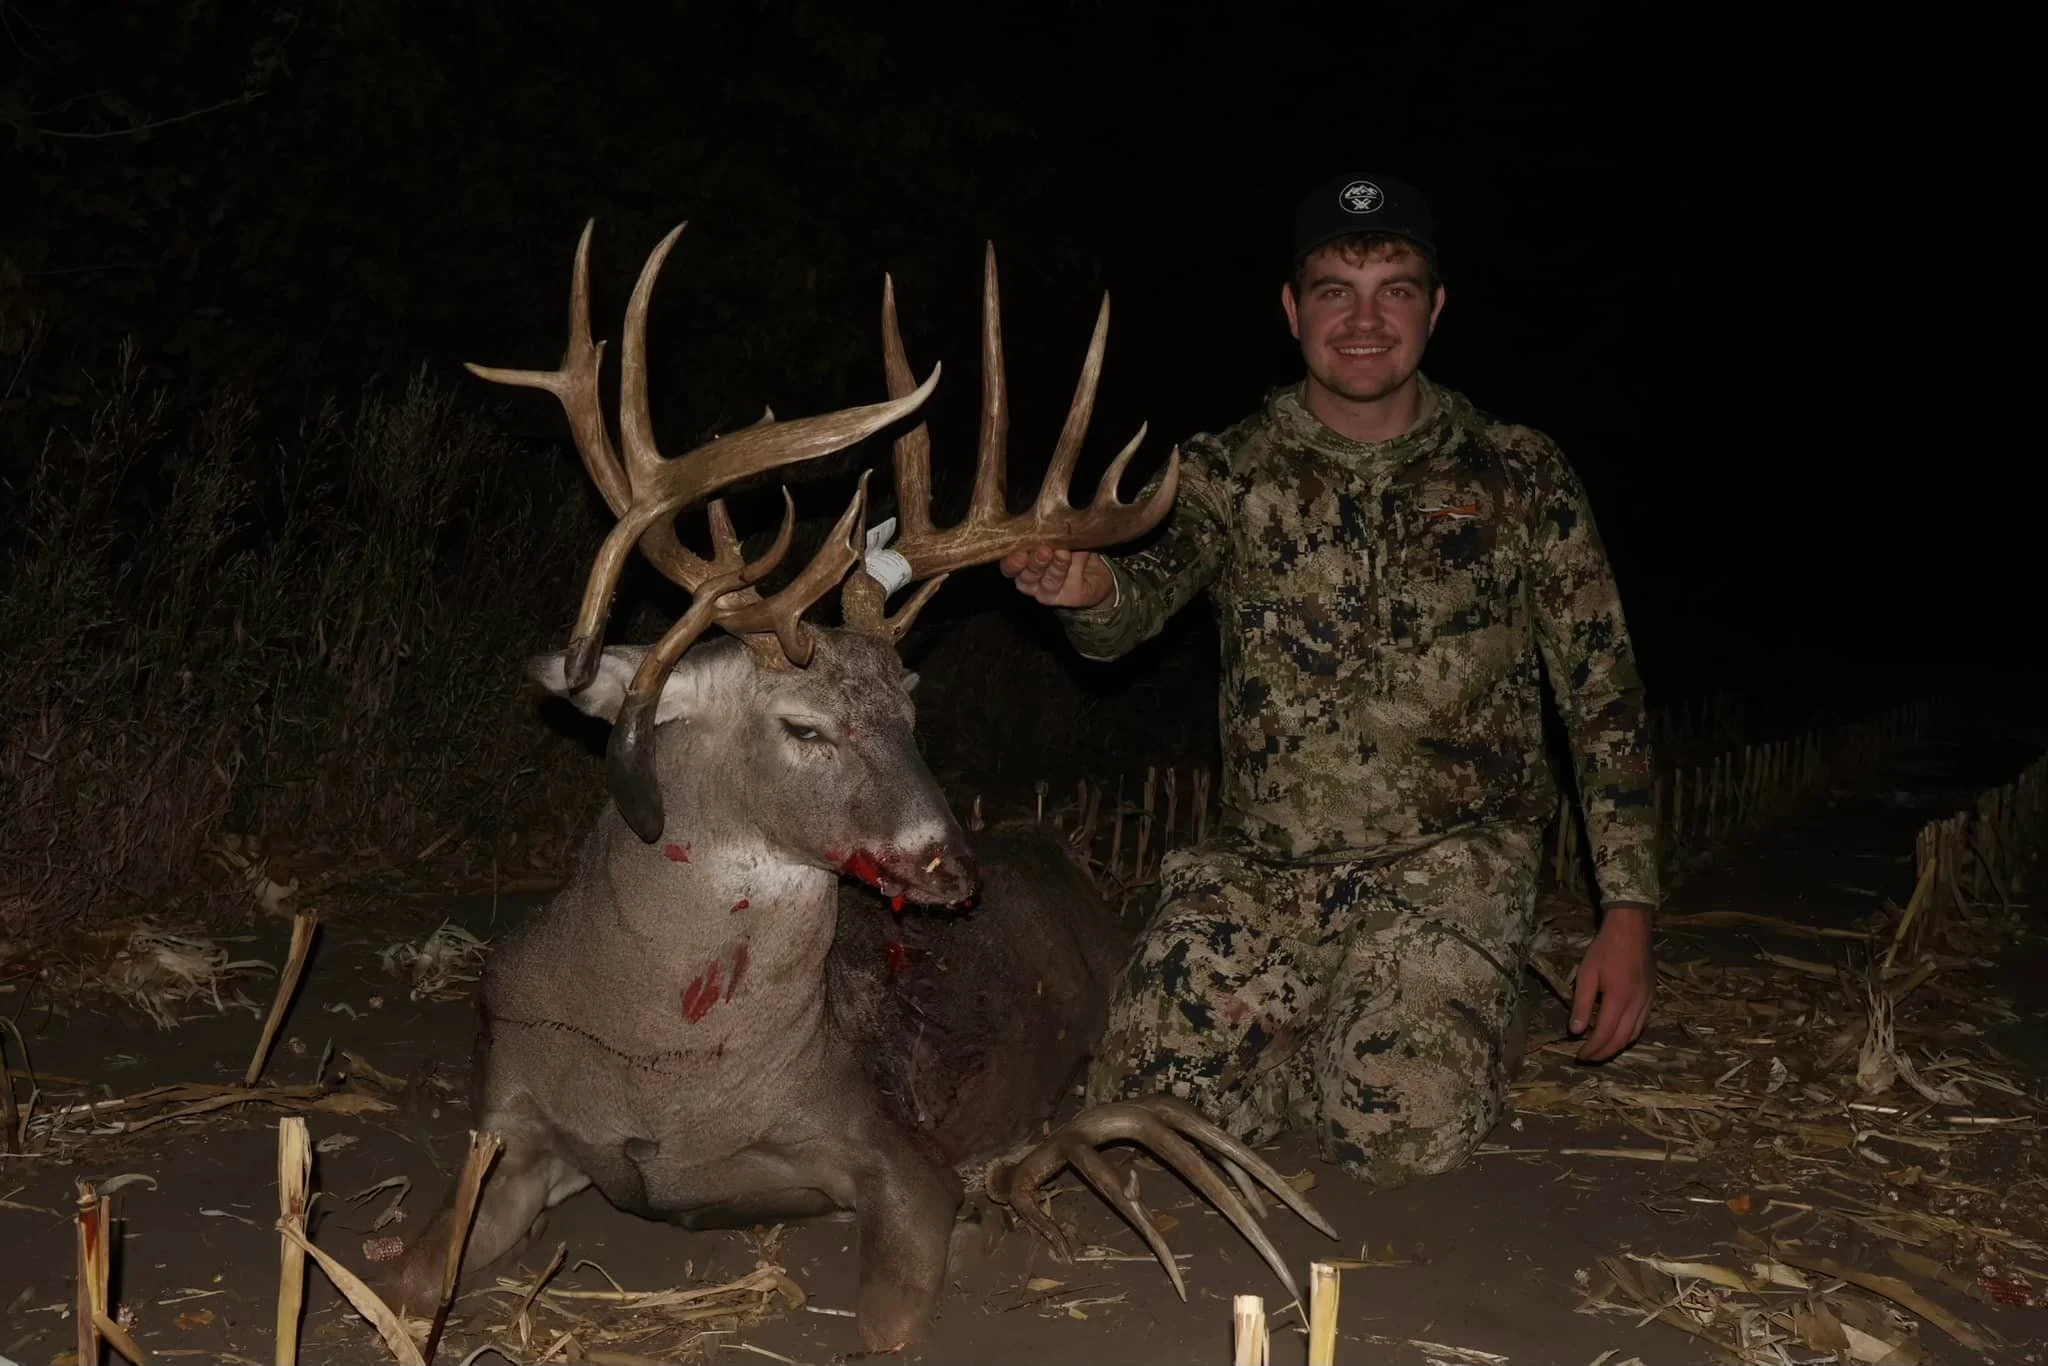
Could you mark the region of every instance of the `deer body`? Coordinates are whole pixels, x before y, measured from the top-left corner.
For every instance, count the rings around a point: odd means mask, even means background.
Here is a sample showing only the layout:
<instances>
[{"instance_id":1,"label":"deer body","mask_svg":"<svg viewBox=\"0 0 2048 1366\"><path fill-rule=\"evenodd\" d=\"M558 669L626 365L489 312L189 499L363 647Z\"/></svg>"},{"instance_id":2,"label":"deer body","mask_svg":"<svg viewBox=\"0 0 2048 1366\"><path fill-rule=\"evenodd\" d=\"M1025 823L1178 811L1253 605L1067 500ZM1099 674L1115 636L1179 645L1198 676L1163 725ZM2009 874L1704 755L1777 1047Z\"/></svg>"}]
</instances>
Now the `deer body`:
<instances>
[{"instance_id":1,"label":"deer body","mask_svg":"<svg viewBox=\"0 0 2048 1366\"><path fill-rule=\"evenodd\" d=\"M1177 455L1142 505L1116 496L1137 438L1111 464L1085 510L1067 500L1099 377L1108 317L1105 298L1064 428L1033 506L1012 515L1003 489L1007 409L993 252L984 261L982 432L967 519L942 530L930 520L929 442L921 425L896 439L895 480L902 535L890 551L920 589L891 616L883 583L861 570L866 482L808 565L771 598L756 591L790 546L793 509L772 549L749 562L720 501L708 503L714 554L704 559L676 538L674 514L746 476L839 450L915 412L939 377L914 384L886 287L882 319L888 402L787 422L769 418L670 460L656 450L648 411L644 335L652 284L680 228L652 252L628 306L620 363L620 451L597 407L601 350L588 337L588 228L572 274L570 344L556 371L476 370L483 378L552 392L562 403L585 466L620 520L595 558L569 649L533 662L537 682L613 725L608 772L613 797L564 892L493 955L479 996L477 1126L500 1136L503 1152L480 1197L463 1264L481 1267L522 1243L547 1207L593 1184L619 1208L693 1227L753 1224L849 1210L861 1228L857 1330L870 1349L905 1345L935 1311L966 1173L1064 1252L1062 1236L1034 1199L1036 1185L1070 1164L1145 1235L1184 1298L1182 1277L1150 1218L1092 1145L1143 1142L1216 1204L1298 1297L1291 1275L1245 1205L1187 1139L1220 1153L1249 1197L1251 1177L1335 1237L1275 1170L1186 1105L1165 1097L1094 1107L1011 1164L989 1161L1027 1146L1099 1032L1124 937L1084 876L1044 837L987 835L981 867L914 743L911 676L894 647L943 577L1029 545L1087 548L1123 543L1157 526L1176 494ZM599 649L622 564L634 549L692 595L692 604L654 647ZM445 1207L407 1248L390 1277L402 1307L442 1315L452 1218ZM800 621L805 608L839 586L847 629L823 631ZM847 892L846 874L883 897ZM713 624L731 638L699 642ZM930 910L892 919L907 902Z\"/></svg>"},{"instance_id":2,"label":"deer body","mask_svg":"<svg viewBox=\"0 0 2048 1366\"><path fill-rule=\"evenodd\" d=\"M862 1225L861 1334L870 1344L904 1342L935 1308L962 1186L959 1174L1016 1145L1048 1117L1099 1026L1122 937L1108 908L1050 842L997 834L987 898L975 910L899 919L886 899L841 885L850 867L885 897L934 905L962 901L976 885L968 844L914 745L907 678L889 645L848 632L819 632L813 663L800 673L763 670L736 641L697 650L667 680L654 757L667 819L663 842L645 844L612 809L601 818L566 889L494 952L478 995L477 1125L505 1140L499 1169L485 1189L466 1260L482 1266L520 1245L545 1208L592 1184L619 1209L692 1227L742 1226L851 1210ZM399 1295L417 1307L438 1291L445 1226L416 1242L399 1269ZM611 650L578 705L611 716L640 652ZM558 655L535 669L543 684L563 688Z\"/></svg>"}]
</instances>

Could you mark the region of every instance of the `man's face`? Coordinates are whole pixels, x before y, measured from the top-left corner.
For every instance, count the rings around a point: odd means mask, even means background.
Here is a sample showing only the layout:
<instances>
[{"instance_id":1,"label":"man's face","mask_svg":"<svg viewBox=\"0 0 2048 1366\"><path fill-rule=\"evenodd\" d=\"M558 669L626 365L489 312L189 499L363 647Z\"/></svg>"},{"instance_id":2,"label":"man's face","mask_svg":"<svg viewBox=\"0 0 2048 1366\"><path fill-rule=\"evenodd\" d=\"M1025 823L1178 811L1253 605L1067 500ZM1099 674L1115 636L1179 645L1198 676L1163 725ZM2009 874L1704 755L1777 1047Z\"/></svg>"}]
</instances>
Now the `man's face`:
<instances>
[{"instance_id":1,"label":"man's face","mask_svg":"<svg viewBox=\"0 0 2048 1366\"><path fill-rule=\"evenodd\" d=\"M1444 301L1443 289L1428 290L1426 265L1417 253L1376 251L1370 257L1349 259L1337 249L1327 248L1310 255L1301 272L1302 290L1297 299L1292 281L1283 286L1283 303L1293 335L1298 339L1311 381L1338 397L1356 403L1383 399L1405 385L1416 372Z\"/></svg>"}]
</instances>

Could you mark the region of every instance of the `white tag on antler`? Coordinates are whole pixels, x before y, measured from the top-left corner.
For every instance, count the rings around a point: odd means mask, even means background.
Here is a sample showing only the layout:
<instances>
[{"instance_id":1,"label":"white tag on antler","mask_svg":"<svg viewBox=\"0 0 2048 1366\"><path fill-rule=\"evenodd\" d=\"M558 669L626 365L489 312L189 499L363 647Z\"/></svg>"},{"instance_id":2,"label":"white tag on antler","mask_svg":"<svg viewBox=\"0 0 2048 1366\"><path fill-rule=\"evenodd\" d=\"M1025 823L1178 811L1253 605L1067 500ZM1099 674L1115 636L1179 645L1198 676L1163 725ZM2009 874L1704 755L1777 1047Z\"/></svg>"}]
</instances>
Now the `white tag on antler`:
<instances>
[{"instance_id":1,"label":"white tag on antler","mask_svg":"<svg viewBox=\"0 0 2048 1366\"><path fill-rule=\"evenodd\" d=\"M910 582L913 576L909 561L897 551L887 548L897 526L897 518L891 517L869 529L866 534L865 572L882 586L886 598Z\"/></svg>"}]
</instances>

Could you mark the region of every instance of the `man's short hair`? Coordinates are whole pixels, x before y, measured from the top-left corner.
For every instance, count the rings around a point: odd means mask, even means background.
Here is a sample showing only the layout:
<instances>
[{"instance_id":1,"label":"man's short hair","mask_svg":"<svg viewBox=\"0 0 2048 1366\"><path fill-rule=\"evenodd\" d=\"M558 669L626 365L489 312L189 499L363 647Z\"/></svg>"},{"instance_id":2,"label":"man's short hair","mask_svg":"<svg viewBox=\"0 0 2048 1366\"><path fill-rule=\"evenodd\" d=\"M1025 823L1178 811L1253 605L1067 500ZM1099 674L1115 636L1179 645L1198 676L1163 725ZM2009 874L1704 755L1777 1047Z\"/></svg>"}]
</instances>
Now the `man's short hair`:
<instances>
[{"instance_id":1,"label":"man's short hair","mask_svg":"<svg viewBox=\"0 0 2048 1366\"><path fill-rule=\"evenodd\" d=\"M1307 265L1310 258L1322 251L1336 252L1347 264L1361 265L1368 261L1392 259L1407 255L1414 255L1423 265L1426 290L1432 296L1444 285L1434 253L1401 234L1378 231L1365 231L1345 235L1326 241L1296 261L1292 281L1295 296L1298 300L1305 289Z\"/></svg>"}]
</instances>

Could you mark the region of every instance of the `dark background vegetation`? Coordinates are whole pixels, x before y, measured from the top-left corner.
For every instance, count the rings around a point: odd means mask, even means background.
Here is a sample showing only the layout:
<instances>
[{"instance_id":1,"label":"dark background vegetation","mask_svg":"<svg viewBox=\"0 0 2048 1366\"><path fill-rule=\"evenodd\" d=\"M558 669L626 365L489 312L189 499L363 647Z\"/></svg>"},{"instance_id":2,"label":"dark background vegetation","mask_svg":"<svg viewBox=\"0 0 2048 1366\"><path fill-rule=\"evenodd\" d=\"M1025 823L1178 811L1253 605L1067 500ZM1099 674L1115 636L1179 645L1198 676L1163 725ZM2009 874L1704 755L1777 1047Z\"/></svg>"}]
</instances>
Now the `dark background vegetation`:
<instances>
[{"instance_id":1,"label":"dark background vegetation","mask_svg":"<svg viewBox=\"0 0 2048 1366\"><path fill-rule=\"evenodd\" d=\"M644 251L676 221L692 221L659 292L652 329L657 428L671 452L774 407L786 416L877 398L879 278L894 273L914 363L950 367L931 413L941 461L971 452L980 244L1001 252L1014 400L1013 485L1034 477L1060 421L1100 290L1117 301L1087 480L1141 419L1151 462L1185 434L1230 423L1298 369L1275 303L1292 201L1335 168L1378 168L1435 193L1452 299L1427 369L1488 408L1558 436L1585 476L1621 579L1650 686L1661 705L1732 690L1781 724L1860 709L2020 660L2038 632L2039 442L2032 421L2040 258L2026 192L2040 117L2018 8L1948 6L1892 21L1587 3L1178 7L1078 3L853 10L824 4L0 3L0 646L1 932L174 893L225 831L401 860L451 830L480 850L589 804L595 791L519 687L518 660L560 639L601 521L549 399L480 385L457 362L546 365L560 352L568 262L581 223L596 218L596 330L610 336ZM1197 614L1124 665L1084 666L987 571L950 585L920 636L928 742L941 769L972 786L1203 758L1212 742L1209 629ZM806 515L823 516L880 446L796 475ZM645 639L673 602L636 579L624 630Z\"/></svg>"}]
</instances>

